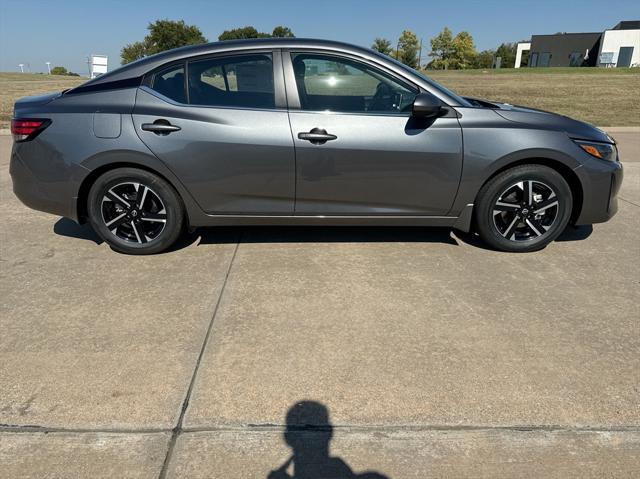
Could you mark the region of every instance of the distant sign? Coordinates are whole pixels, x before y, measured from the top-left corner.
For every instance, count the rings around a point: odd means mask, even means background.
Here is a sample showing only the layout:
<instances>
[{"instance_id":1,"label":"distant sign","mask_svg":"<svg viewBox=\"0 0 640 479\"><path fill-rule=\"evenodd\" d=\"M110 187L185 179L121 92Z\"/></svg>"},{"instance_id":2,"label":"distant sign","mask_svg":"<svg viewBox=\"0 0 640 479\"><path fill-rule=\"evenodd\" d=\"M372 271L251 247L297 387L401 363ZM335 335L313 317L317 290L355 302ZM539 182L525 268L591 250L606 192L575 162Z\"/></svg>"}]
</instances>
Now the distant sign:
<instances>
[{"instance_id":1,"label":"distant sign","mask_svg":"<svg viewBox=\"0 0 640 479\"><path fill-rule=\"evenodd\" d=\"M611 64L615 63L614 58L615 52L602 52L599 57L599 63L604 64Z\"/></svg>"},{"instance_id":2,"label":"distant sign","mask_svg":"<svg viewBox=\"0 0 640 479\"><path fill-rule=\"evenodd\" d=\"M90 77L94 78L103 74L107 73L108 65L108 57L103 55L91 55L89 64L90 66Z\"/></svg>"}]
</instances>

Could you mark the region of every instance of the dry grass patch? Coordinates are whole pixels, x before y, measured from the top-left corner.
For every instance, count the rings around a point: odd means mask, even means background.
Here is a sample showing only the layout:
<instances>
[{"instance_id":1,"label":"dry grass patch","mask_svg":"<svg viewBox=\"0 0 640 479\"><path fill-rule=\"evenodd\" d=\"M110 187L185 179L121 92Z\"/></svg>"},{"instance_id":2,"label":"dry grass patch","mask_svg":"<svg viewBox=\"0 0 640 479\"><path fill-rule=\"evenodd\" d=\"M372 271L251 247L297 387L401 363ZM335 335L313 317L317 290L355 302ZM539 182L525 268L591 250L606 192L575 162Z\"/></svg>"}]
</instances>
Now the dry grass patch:
<instances>
[{"instance_id":1,"label":"dry grass patch","mask_svg":"<svg viewBox=\"0 0 640 479\"><path fill-rule=\"evenodd\" d=\"M9 128L14 102L21 97L65 90L74 87L86 81L88 78L80 77L70 77L38 74L20 73L0 73L0 128Z\"/></svg>"},{"instance_id":2,"label":"dry grass patch","mask_svg":"<svg viewBox=\"0 0 640 479\"><path fill-rule=\"evenodd\" d=\"M427 75L447 87L462 95L476 97L532 107L559 113L601 126L640 126L640 69L597 69L568 69L504 70L498 73L491 71L427 71Z\"/></svg>"},{"instance_id":3,"label":"dry grass patch","mask_svg":"<svg viewBox=\"0 0 640 479\"><path fill-rule=\"evenodd\" d=\"M563 114L601 126L640 126L640 69L606 69L590 68L528 69L524 68L519 70L509 69L483 71L479 70L463 71L428 71L427 75L460 94L538 108ZM81 77L67 77L36 74L0 73L0 128L8 128L15 100L21 97L73 88L88 79Z\"/></svg>"}]
</instances>

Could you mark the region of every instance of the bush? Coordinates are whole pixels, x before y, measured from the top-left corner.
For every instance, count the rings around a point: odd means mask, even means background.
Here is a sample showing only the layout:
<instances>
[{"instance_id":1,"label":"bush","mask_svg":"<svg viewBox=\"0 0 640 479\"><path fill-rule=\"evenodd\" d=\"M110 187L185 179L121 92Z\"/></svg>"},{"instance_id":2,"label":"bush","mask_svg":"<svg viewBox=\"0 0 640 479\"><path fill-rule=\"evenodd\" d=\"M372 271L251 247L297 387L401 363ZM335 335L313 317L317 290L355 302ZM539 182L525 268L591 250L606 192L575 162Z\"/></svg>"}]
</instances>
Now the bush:
<instances>
[{"instance_id":1,"label":"bush","mask_svg":"<svg viewBox=\"0 0 640 479\"><path fill-rule=\"evenodd\" d=\"M69 73L65 67L59 66L54 66L51 70L51 75L68 75Z\"/></svg>"}]
</instances>

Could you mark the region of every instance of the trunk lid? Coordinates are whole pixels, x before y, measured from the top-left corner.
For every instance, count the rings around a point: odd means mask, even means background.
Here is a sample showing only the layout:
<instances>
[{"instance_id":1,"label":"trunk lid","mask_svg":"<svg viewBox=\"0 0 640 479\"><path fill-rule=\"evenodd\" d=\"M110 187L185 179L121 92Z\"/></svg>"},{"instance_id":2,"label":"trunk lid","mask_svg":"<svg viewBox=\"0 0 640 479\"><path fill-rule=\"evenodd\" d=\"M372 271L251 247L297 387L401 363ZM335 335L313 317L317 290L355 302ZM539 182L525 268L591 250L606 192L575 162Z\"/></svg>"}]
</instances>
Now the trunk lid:
<instances>
[{"instance_id":1,"label":"trunk lid","mask_svg":"<svg viewBox=\"0 0 640 479\"><path fill-rule=\"evenodd\" d=\"M35 112L37 108L47 104L63 95L63 92L54 92L52 93L24 97L17 100L14 105L14 117L28 113Z\"/></svg>"}]
</instances>

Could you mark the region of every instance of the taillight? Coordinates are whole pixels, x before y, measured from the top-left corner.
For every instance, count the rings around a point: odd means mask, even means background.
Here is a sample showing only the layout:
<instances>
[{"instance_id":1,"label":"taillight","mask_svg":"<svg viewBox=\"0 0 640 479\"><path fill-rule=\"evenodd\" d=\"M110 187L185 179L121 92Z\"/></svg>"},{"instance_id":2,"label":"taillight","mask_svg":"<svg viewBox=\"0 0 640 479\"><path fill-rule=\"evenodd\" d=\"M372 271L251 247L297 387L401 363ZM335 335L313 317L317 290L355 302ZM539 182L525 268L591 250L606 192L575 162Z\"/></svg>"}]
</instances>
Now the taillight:
<instances>
[{"instance_id":1,"label":"taillight","mask_svg":"<svg viewBox=\"0 0 640 479\"><path fill-rule=\"evenodd\" d=\"M52 122L48 119L22 118L24 119L14 118L11 122L11 132L15 141L19 142L33 139Z\"/></svg>"}]
</instances>

